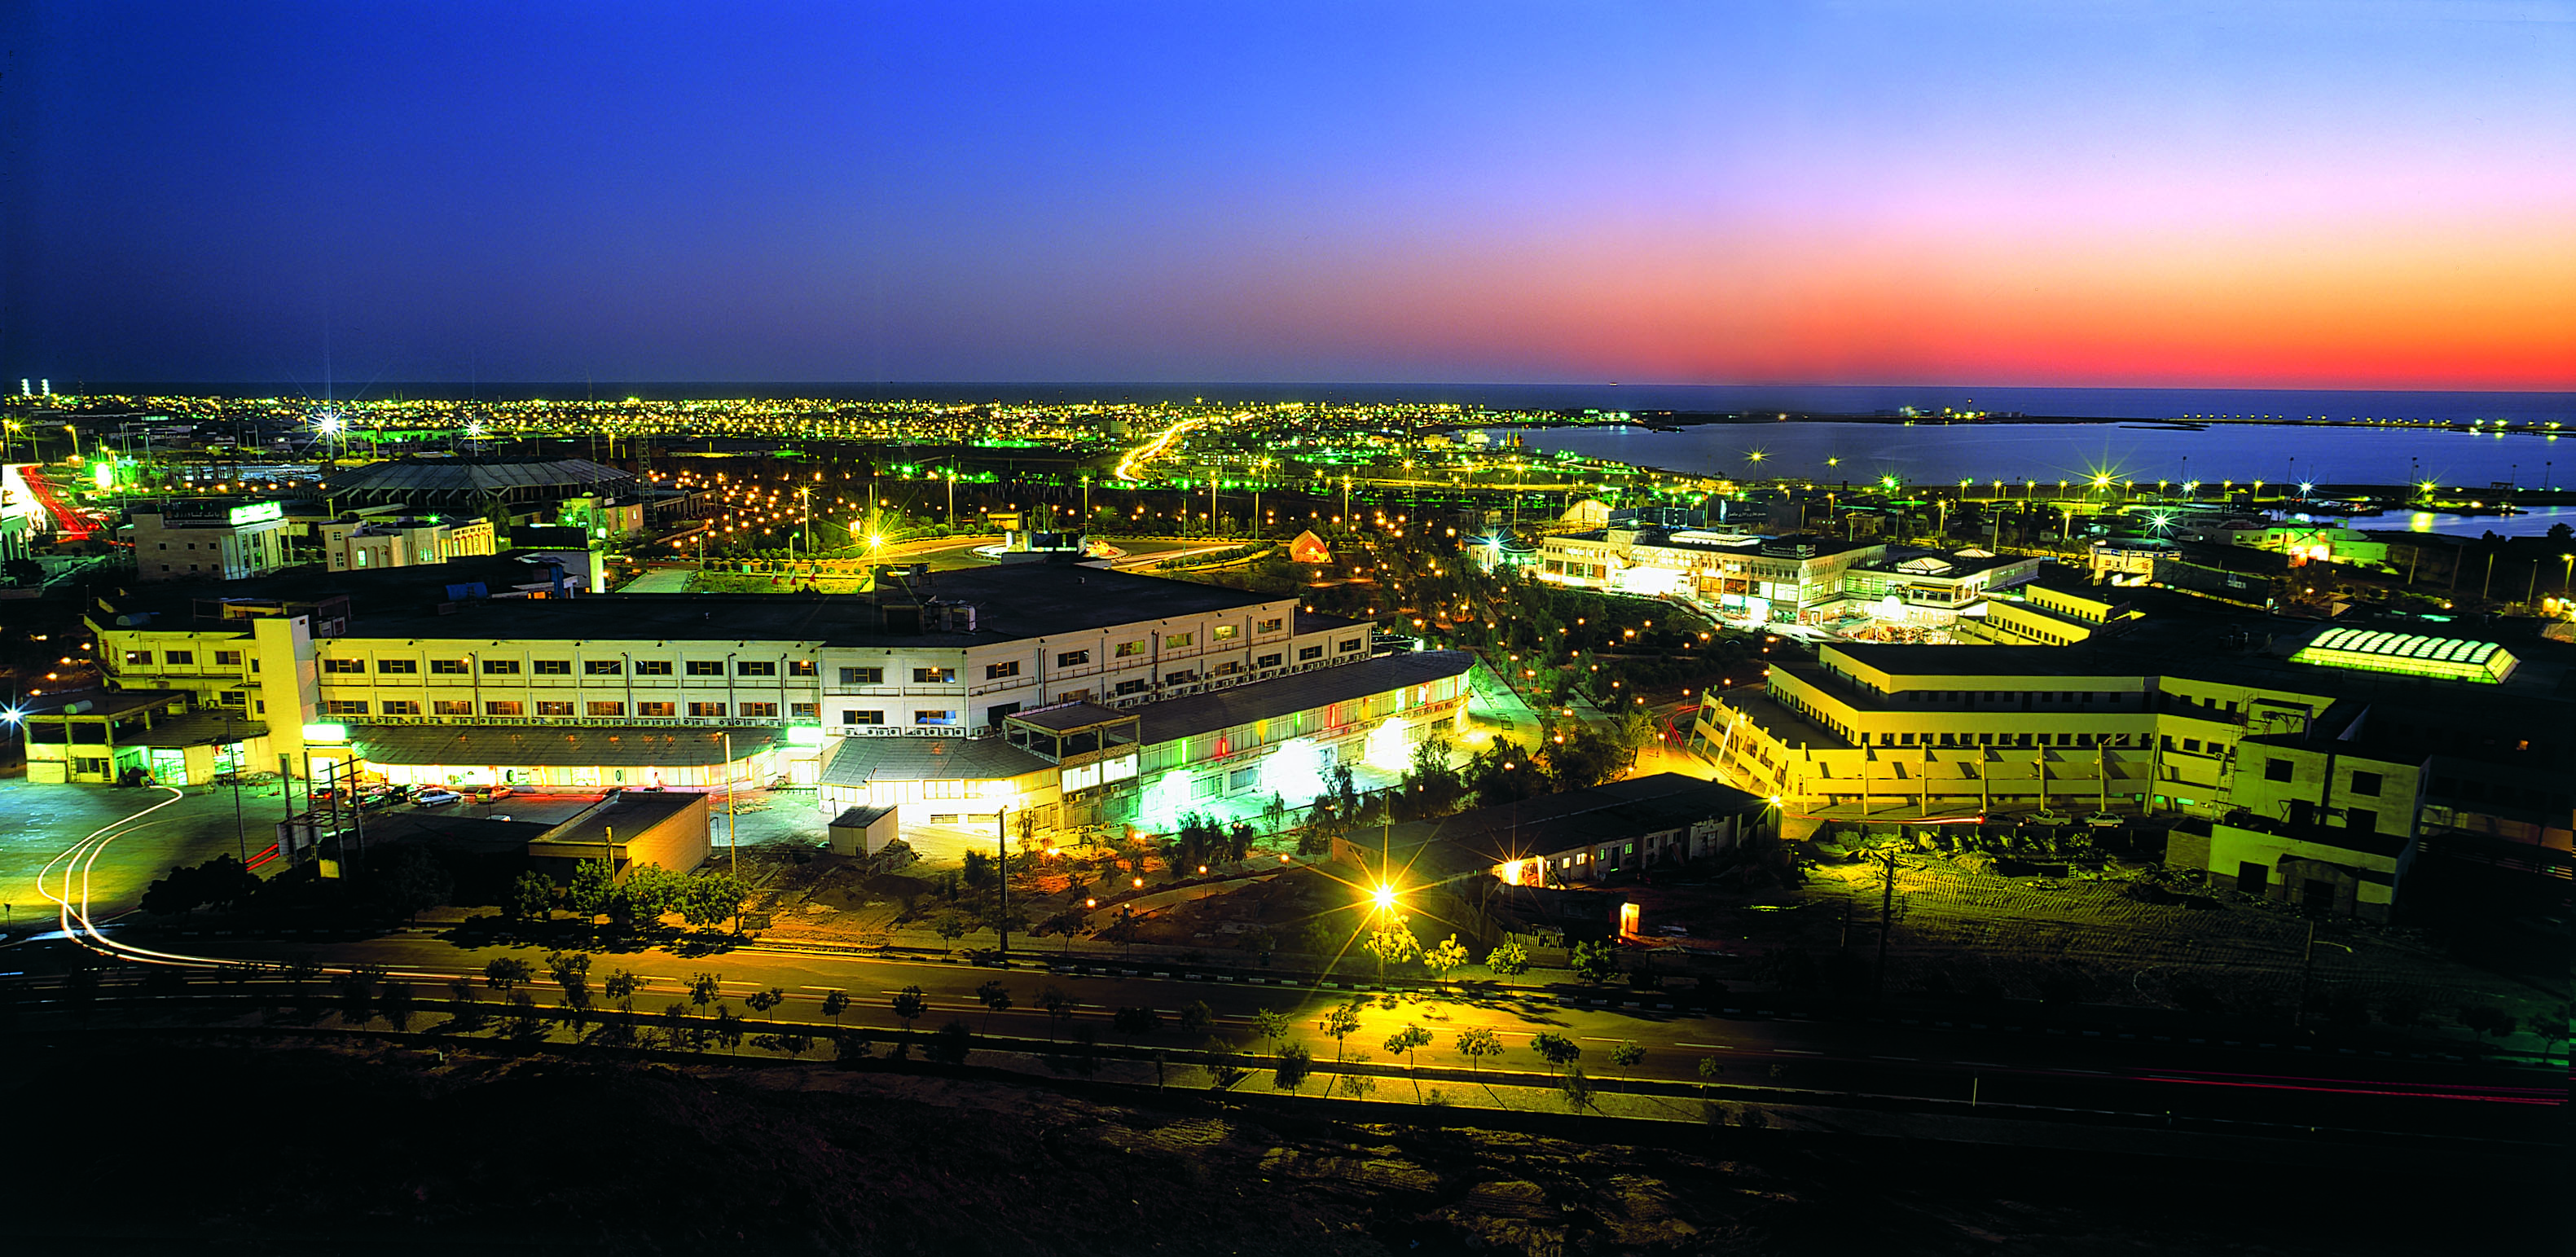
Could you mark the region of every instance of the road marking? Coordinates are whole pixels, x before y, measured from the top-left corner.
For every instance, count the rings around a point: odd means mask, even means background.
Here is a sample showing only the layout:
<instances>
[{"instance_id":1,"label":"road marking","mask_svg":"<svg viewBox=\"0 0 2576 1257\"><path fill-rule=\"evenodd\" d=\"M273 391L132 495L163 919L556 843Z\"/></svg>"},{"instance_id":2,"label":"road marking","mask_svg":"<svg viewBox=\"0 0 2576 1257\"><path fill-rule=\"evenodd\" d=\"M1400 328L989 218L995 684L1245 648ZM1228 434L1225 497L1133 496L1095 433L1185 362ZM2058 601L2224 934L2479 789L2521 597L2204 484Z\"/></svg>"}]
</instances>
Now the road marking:
<instances>
[{"instance_id":1,"label":"road marking","mask_svg":"<svg viewBox=\"0 0 2576 1257\"><path fill-rule=\"evenodd\" d=\"M1962 1060L1953 1063L1964 1065L2000 1069L2012 1067L2000 1063Z\"/></svg>"},{"instance_id":2,"label":"road marking","mask_svg":"<svg viewBox=\"0 0 2576 1257\"><path fill-rule=\"evenodd\" d=\"M1815 1055L1822 1055L1822 1051L1784 1048L1771 1049L1776 1052L1783 1053Z\"/></svg>"},{"instance_id":3,"label":"road marking","mask_svg":"<svg viewBox=\"0 0 2576 1257\"><path fill-rule=\"evenodd\" d=\"M1890 1061L1911 1062L1919 1061L1919 1058L1884 1055L1874 1055L1870 1059Z\"/></svg>"},{"instance_id":4,"label":"road marking","mask_svg":"<svg viewBox=\"0 0 2576 1257\"><path fill-rule=\"evenodd\" d=\"M1733 1050L1727 1045L1688 1043L1677 1043L1676 1047L1687 1048L1722 1050Z\"/></svg>"}]
</instances>

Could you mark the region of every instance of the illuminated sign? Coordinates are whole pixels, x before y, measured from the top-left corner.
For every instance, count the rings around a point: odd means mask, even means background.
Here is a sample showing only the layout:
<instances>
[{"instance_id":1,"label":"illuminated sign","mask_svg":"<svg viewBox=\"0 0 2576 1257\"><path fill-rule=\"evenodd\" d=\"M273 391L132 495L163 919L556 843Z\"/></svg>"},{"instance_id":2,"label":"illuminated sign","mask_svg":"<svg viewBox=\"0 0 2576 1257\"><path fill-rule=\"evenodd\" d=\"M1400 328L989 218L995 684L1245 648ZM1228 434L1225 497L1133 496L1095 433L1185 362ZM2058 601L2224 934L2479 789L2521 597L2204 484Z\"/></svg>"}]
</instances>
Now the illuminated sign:
<instances>
[{"instance_id":1,"label":"illuminated sign","mask_svg":"<svg viewBox=\"0 0 2576 1257\"><path fill-rule=\"evenodd\" d=\"M228 524L236 526L283 519L282 503L269 501L234 507L228 512Z\"/></svg>"},{"instance_id":2,"label":"illuminated sign","mask_svg":"<svg viewBox=\"0 0 2576 1257\"><path fill-rule=\"evenodd\" d=\"M337 723L313 723L304 725L302 729L302 738L309 743L339 743L347 741L347 730L345 725Z\"/></svg>"},{"instance_id":3,"label":"illuminated sign","mask_svg":"<svg viewBox=\"0 0 2576 1257\"><path fill-rule=\"evenodd\" d=\"M93 480L97 489L104 491L114 488L115 471L113 463L103 461L93 466Z\"/></svg>"}]
</instances>

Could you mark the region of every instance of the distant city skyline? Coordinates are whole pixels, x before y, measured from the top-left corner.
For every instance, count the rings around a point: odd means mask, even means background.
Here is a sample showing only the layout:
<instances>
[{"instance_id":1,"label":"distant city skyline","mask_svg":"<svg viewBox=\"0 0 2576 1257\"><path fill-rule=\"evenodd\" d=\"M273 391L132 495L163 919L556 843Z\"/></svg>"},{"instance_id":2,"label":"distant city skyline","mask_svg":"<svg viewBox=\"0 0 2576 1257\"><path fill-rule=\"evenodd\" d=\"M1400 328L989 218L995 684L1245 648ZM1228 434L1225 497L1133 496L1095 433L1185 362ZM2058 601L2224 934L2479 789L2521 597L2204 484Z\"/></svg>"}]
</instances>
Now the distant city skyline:
<instances>
[{"instance_id":1,"label":"distant city skyline","mask_svg":"<svg viewBox=\"0 0 2576 1257\"><path fill-rule=\"evenodd\" d=\"M0 243L0 370L13 380L292 381L349 395L376 381L1185 380L2510 390L2576 389L2576 5L2272 4L2180 15L2143 5L1451 6L1352 8L764 6L756 10L35 4L7 30L8 229Z\"/></svg>"}]
</instances>

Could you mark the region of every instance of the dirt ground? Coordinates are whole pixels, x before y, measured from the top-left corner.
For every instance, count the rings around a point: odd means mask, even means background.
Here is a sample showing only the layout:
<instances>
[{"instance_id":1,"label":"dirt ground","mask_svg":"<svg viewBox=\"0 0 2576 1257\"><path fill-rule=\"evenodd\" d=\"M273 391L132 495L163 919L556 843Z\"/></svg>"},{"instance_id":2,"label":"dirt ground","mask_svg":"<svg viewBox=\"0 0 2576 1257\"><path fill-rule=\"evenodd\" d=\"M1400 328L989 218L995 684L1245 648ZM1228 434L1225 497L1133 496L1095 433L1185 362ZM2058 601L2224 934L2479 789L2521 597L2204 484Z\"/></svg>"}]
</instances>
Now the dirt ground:
<instances>
[{"instance_id":1,"label":"dirt ground","mask_svg":"<svg viewBox=\"0 0 2576 1257\"><path fill-rule=\"evenodd\" d=\"M2494 1002L2526 1020L2555 1013L2569 994L2459 961L2426 932L2343 920L2314 921L2285 906L2232 894L2160 895L2142 888L2143 866L2111 866L2103 875L2012 876L1940 853L1910 852L1898 857L1888 991L1898 997L2066 998L2097 1004L2174 1008L2196 998L2195 986L2220 1006L2248 1014L2288 1016L2297 1005L2311 926L2317 941L2308 982L2311 1003L2356 999L2376 1016L2411 999L2445 1022L2463 1001ZM1768 987L1777 951L1797 950L1820 962L1839 952L1874 962L1886 882L1881 863L1808 864L1804 885L1755 895L1677 881L1618 888L1639 904L1648 935L1667 923L1683 926L1694 943L1726 958L1698 967L1734 985Z\"/></svg>"},{"instance_id":2,"label":"dirt ground","mask_svg":"<svg viewBox=\"0 0 2576 1257\"><path fill-rule=\"evenodd\" d=\"M1661 1147L1465 1126L1366 1124L1220 1102L808 1065L742 1070L452 1054L442 1065L415 1051L98 1034L76 1044L3 1043L6 1102L31 1130L152 1131L119 1147L113 1175L82 1154L27 1156L2 1189L24 1242L96 1253L436 1252L986 1254L1718 1254L2190 1253L2256 1257L2446 1251L2459 1239L2444 1190L2417 1180L2264 1169L2264 1192L2241 1191L2244 1166L2133 1158L2114 1167L2004 1149L1806 1141L1730 1127L1677 1128ZM2482 1207L2482 1242L2537 1252L2545 1192Z\"/></svg>"}]
</instances>

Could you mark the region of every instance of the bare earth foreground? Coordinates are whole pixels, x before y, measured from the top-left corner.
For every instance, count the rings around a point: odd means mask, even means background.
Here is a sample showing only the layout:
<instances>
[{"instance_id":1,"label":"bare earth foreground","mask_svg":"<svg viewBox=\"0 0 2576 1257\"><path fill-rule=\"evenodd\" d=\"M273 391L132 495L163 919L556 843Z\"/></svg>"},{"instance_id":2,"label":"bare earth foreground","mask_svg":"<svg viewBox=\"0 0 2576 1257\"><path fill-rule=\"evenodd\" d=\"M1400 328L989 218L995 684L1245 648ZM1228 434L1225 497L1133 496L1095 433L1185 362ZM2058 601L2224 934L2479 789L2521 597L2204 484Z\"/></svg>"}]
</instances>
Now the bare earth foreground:
<instances>
[{"instance_id":1,"label":"bare earth foreground","mask_svg":"<svg viewBox=\"0 0 2576 1257\"><path fill-rule=\"evenodd\" d=\"M18 1138L1 1190L19 1251L285 1253L465 1252L1074 1254L1195 1253L2252 1254L2538 1252L2546 1193L2521 1185L2463 1194L2394 1165L2384 1174L1802 1137L1776 1131L1675 1127L1654 1147L1595 1141L1634 1136L1570 1119L1521 1131L1343 1122L1258 1105L816 1065L671 1067L454 1053L443 1064L416 1051L103 1033L14 1036L0 1065Z\"/></svg>"}]
</instances>

